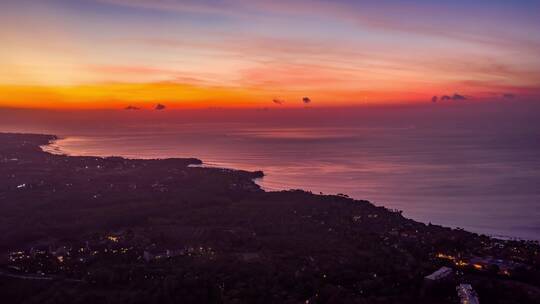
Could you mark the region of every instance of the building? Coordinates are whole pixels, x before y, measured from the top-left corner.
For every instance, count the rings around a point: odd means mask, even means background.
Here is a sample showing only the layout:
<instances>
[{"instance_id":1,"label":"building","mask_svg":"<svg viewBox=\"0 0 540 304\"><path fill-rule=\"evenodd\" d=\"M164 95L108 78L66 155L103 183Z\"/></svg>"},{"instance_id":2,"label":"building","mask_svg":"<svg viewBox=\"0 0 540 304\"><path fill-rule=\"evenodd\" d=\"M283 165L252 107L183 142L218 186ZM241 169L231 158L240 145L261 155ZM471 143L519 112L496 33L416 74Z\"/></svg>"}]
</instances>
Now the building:
<instances>
[{"instance_id":1,"label":"building","mask_svg":"<svg viewBox=\"0 0 540 304\"><path fill-rule=\"evenodd\" d=\"M428 296L439 297L442 295L448 296L454 293L454 272L452 268L446 267L441 267L441 268L430 274L424 277L424 281L422 286L421 293L422 296Z\"/></svg>"},{"instance_id":2,"label":"building","mask_svg":"<svg viewBox=\"0 0 540 304\"><path fill-rule=\"evenodd\" d=\"M479 304L479 300L477 295L476 293L470 284L461 284L456 287L456 290L461 304Z\"/></svg>"},{"instance_id":3,"label":"building","mask_svg":"<svg viewBox=\"0 0 540 304\"><path fill-rule=\"evenodd\" d=\"M437 282L450 279L453 277L453 273L454 273L452 269L448 267L441 267L441 268L429 275L424 277L425 281Z\"/></svg>"}]
</instances>

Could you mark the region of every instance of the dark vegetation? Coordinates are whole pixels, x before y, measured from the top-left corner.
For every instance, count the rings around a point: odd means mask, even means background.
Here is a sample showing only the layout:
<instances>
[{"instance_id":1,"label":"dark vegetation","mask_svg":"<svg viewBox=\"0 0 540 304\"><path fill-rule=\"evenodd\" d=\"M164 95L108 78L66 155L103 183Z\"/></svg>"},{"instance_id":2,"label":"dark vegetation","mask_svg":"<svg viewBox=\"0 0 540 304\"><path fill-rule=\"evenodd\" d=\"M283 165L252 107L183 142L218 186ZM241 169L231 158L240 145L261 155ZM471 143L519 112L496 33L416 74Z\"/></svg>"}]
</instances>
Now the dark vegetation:
<instances>
[{"instance_id":1,"label":"dark vegetation","mask_svg":"<svg viewBox=\"0 0 540 304\"><path fill-rule=\"evenodd\" d=\"M316 195L303 191L264 192L252 181L263 173L198 167L201 161L196 159L134 160L119 158L72 157L45 153L39 148L56 138L44 135L0 134L0 299L1 303L458 303L454 287L459 282L471 283L478 292L482 303L540 303L539 245L533 242L496 240L464 231L419 223L405 218L398 212L343 196ZM424 277L445 264L456 270L456 279L435 288L425 286ZM508 272L489 264L474 268L472 257L491 257L499 259L512 266Z\"/></svg>"}]
</instances>

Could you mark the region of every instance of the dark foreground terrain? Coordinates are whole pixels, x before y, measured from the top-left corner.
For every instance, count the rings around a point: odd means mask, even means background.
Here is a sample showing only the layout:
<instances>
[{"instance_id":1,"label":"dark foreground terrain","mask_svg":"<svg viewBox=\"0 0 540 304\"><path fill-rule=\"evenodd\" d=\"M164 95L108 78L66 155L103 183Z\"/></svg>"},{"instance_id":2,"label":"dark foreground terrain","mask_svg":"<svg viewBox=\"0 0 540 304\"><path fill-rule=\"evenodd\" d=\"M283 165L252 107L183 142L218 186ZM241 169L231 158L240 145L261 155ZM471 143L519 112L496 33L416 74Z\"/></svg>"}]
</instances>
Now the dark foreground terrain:
<instances>
[{"instance_id":1,"label":"dark foreground terrain","mask_svg":"<svg viewBox=\"0 0 540 304\"><path fill-rule=\"evenodd\" d=\"M540 303L540 260L538 242L501 241L463 231L419 223L405 218L399 212L341 196L316 195L302 191L264 192L252 181L263 173L197 167L201 162L195 159L133 160L118 158L71 157L44 153L40 148L55 137L42 135L0 134L0 303L460 303L455 286L466 282L475 289L482 303ZM450 268L443 275L424 278L443 266Z\"/></svg>"}]
</instances>

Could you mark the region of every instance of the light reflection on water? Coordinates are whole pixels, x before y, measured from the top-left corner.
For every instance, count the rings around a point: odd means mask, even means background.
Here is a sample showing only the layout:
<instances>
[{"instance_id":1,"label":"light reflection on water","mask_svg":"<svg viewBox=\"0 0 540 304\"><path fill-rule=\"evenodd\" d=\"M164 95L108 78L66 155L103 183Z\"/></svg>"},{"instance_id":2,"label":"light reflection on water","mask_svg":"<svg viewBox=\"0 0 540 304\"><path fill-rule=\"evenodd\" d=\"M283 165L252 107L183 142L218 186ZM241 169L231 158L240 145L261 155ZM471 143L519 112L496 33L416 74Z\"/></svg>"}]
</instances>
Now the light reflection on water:
<instances>
[{"instance_id":1,"label":"light reflection on water","mask_svg":"<svg viewBox=\"0 0 540 304\"><path fill-rule=\"evenodd\" d=\"M266 176L257 182L267 190L304 189L319 193L344 193L359 199L367 199L378 205L403 210L405 215L417 220L455 227L462 227L475 232L535 239L540 239L540 148L537 130L506 131L497 128L475 129L466 127L454 128L377 127L354 126L320 127L263 126L254 123L170 124L149 130L145 125L132 124L124 129L116 129L113 134L107 133L88 135L71 134L52 145L50 149L73 155L118 156L133 158L196 157L213 166L265 171Z\"/></svg>"}]
</instances>

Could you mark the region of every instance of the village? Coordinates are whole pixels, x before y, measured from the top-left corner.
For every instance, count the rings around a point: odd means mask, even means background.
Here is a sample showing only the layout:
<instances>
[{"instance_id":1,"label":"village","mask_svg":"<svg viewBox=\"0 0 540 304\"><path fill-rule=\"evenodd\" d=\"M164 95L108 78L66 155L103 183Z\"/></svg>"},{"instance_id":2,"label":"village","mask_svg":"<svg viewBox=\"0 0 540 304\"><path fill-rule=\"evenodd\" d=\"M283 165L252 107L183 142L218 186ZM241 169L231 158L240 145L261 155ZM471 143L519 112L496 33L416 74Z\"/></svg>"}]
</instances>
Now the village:
<instances>
[{"instance_id":1,"label":"village","mask_svg":"<svg viewBox=\"0 0 540 304\"><path fill-rule=\"evenodd\" d=\"M263 254L255 252L234 252L233 248L219 249L200 245L165 247L152 241L151 237L140 231L123 230L101 235L93 235L87 239L75 242L63 242L11 252L0 266L0 276L8 276L31 280L55 280L98 285L111 283L112 277L105 275L101 269L107 265L130 265L128 273L124 280L130 281L143 280L161 280L167 276L167 268L183 259L218 263L226 255L240 263L260 262ZM531 254L537 256L537 252L522 250L523 246L515 246L509 241L490 239L483 247L472 250L490 255L480 256L470 255L470 251L450 254L439 252L432 254L433 267L441 266L433 272L424 276L419 292L423 299L435 299L445 295L450 298L459 299L459 303L476 304L481 303L478 294L470 284L471 280L486 279L495 277L503 280L524 279L535 271L539 264L527 264ZM393 230L388 233L394 243L394 247L406 246L411 237L416 238L416 233L410 231L397 233ZM352 223L360 221L361 216L353 216ZM530 243L530 250L537 250L536 244ZM377 218L376 214L368 214L367 219ZM296 271L305 271L306 265ZM311 262L316 260L311 256Z\"/></svg>"}]
</instances>

